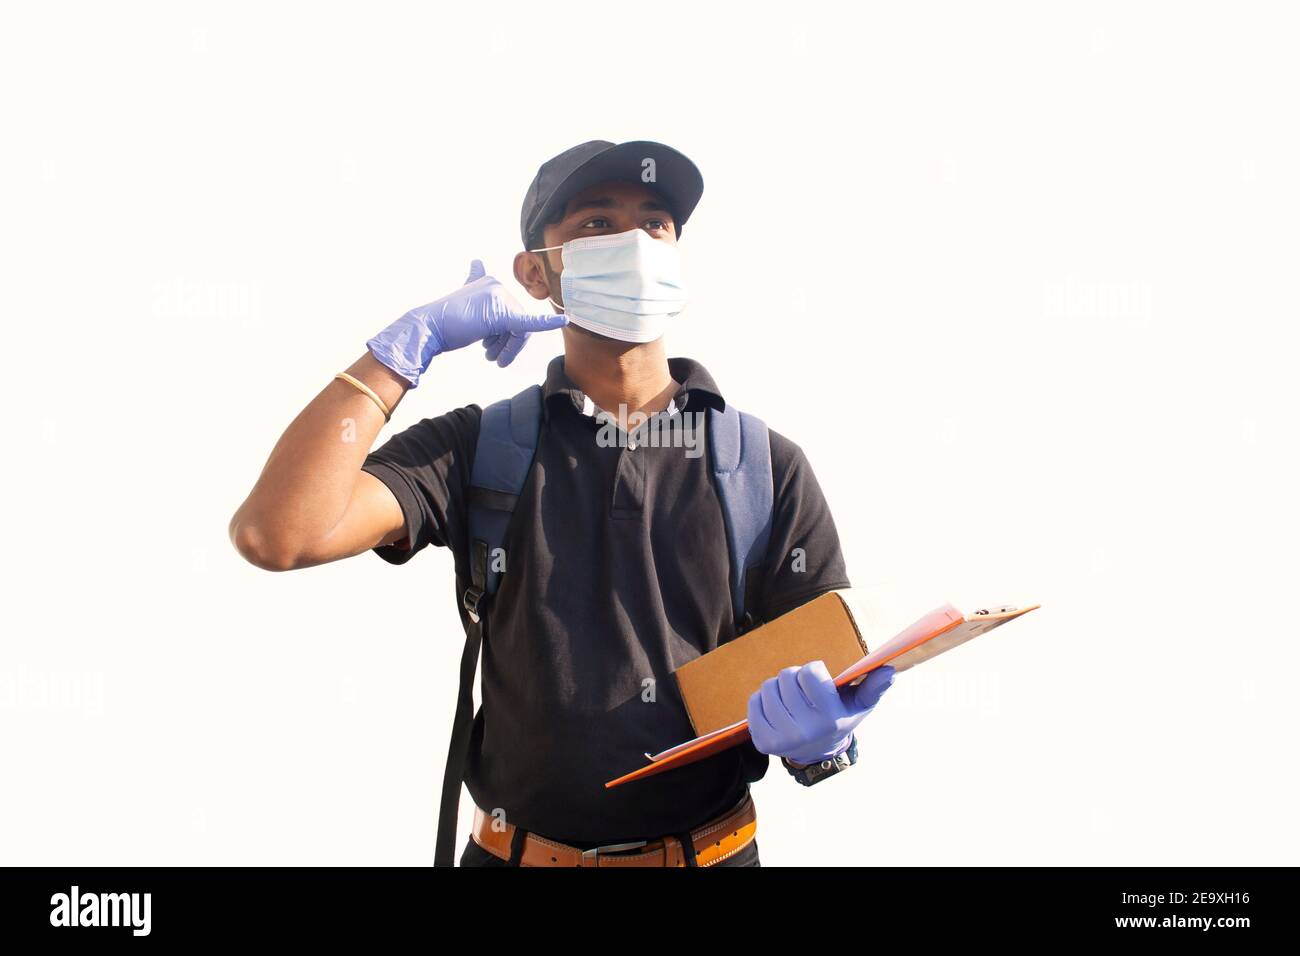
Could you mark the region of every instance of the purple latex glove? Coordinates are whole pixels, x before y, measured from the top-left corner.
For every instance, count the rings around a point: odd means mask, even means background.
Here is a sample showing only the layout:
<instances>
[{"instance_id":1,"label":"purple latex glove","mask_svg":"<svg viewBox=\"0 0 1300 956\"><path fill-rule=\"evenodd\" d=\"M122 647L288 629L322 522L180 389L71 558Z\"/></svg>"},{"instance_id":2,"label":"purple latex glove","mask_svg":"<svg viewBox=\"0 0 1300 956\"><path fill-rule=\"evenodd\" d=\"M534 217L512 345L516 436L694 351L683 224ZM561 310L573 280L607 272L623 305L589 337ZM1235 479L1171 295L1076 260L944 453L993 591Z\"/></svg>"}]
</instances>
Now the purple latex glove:
<instances>
[{"instance_id":1,"label":"purple latex glove","mask_svg":"<svg viewBox=\"0 0 1300 956\"><path fill-rule=\"evenodd\" d=\"M532 332L559 328L569 321L563 314L526 312L497 279L485 274L483 262L474 259L466 283L456 292L408 312L366 343L368 349L377 360L407 380L414 389L435 355L483 341L487 359L505 368L523 347Z\"/></svg>"},{"instance_id":2,"label":"purple latex glove","mask_svg":"<svg viewBox=\"0 0 1300 956\"><path fill-rule=\"evenodd\" d=\"M854 729L875 706L881 696L893 683L895 674L893 667L884 665L871 672L855 687L837 688L823 661L817 660L800 667L786 667L776 677L767 679L749 699L747 717L752 741L757 751L786 758L795 763L807 765L831 758L849 747Z\"/></svg>"}]
</instances>

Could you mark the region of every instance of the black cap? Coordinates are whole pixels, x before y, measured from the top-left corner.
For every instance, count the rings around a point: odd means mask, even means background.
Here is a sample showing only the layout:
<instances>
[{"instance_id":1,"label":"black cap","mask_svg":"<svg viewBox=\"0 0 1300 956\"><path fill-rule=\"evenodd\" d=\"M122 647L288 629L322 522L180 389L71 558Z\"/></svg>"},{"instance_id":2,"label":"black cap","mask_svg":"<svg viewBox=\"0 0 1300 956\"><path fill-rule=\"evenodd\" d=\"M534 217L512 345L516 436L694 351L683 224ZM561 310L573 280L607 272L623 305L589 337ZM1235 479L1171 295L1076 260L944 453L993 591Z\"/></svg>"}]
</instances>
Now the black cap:
<instances>
[{"instance_id":1,"label":"black cap","mask_svg":"<svg viewBox=\"0 0 1300 956\"><path fill-rule=\"evenodd\" d=\"M598 140L584 143L563 152L542 165L527 192L521 212L521 237L526 249L531 234L539 225L553 218L576 193L600 182L615 181L643 183L659 192L671 210L678 235L701 197L703 188L702 175L694 163L683 154L661 143L646 141L635 141L619 144ZM646 159L653 159L654 181L643 180Z\"/></svg>"}]
</instances>

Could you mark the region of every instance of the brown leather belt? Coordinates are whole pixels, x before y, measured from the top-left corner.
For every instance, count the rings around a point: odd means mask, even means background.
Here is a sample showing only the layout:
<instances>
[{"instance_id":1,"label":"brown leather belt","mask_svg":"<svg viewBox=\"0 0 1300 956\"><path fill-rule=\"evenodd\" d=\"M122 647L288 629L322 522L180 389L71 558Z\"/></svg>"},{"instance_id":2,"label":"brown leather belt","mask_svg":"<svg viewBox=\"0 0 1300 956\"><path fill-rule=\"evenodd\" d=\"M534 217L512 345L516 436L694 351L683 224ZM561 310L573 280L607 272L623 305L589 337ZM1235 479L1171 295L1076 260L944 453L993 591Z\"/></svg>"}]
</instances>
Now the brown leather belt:
<instances>
[{"instance_id":1,"label":"brown leather belt","mask_svg":"<svg viewBox=\"0 0 1300 956\"><path fill-rule=\"evenodd\" d=\"M519 866L584 867L687 866L685 850L679 837L668 835L652 840L601 846L584 850L526 832ZM695 849L697 865L701 867L712 866L732 856L750 843L756 835L756 816L752 798L748 792L731 810L691 831L690 836ZM508 861L516 827L512 824L502 824L476 806L471 836L487 852Z\"/></svg>"}]
</instances>

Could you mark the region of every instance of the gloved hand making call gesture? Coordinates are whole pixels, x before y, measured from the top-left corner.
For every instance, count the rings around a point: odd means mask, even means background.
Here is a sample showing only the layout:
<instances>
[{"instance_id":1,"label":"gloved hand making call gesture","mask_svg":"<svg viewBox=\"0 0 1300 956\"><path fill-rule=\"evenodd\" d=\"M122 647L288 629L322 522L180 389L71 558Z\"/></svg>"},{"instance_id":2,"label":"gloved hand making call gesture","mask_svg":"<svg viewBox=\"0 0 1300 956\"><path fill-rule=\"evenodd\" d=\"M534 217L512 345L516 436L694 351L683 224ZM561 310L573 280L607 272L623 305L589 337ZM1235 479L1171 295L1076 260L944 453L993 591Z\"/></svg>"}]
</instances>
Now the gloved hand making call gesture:
<instances>
[{"instance_id":1,"label":"gloved hand making call gesture","mask_svg":"<svg viewBox=\"0 0 1300 956\"><path fill-rule=\"evenodd\" d=\"M505 368L516 357L532 333L562 327L569 320L562 314L527 312L497 279L486 275L482 261L474 259L466 283L451 294L408 312L365 344L376 359L415 386L436 355L482 341L485 347L487 359Z\"/></svg>"},{"instance_id":2,"label":"gloved hand making call gesture","mask_svg":"<svg viewBox=\"0 0 1300 956\"><path fill-rule=\"evenodd\" d=\"M786 758L795 764L810 765L833 757L850 747L854 729L871 711L894 680L894 668L885 665L873 670L855 687L837 688L823 661L817 660L800 667L786 667L776 677L767 679L749 699L747 716L752 743L758 751Z\"/></svg>"}]
</instances>

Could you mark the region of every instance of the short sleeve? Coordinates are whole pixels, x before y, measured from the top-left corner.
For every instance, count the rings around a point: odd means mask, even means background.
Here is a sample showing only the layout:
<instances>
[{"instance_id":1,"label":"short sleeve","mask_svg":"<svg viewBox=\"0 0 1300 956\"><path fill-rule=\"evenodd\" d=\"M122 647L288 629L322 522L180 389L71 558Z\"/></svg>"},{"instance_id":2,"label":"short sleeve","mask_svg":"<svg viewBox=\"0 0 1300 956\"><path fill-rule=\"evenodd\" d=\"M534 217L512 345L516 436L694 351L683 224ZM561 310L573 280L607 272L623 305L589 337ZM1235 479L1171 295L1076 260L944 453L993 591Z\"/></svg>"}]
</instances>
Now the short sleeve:
<instances>
[{"instance_id":1,"label":"short sleeve","mask_svg":"<svg viewBox=\"0 0 1300 956\"><path fill-rule=\"evenodd\" d=\"M774 481L774 509L773 526L760 594L761 621L768 621L828 591L849 588L847 573L832 513L811 466L800 447L787 438L769 429Z\"/></svg>"},{"instance_id":2,"label":"short sleeve","mask_svg":"<svg viewBox=\"0 0 1300 956\"><path fill-rule=\"evenodd\" d=\"M468 405L417 423L394 435L384 444L370 453L361 469L382 481L394 495L403 513L406 529L405 539L394 544L375 548L374 552L389 563L402 564L428 545L452 548L460 557L466 537L466 517L464 504L472 470L481 413L479 405Z\"/></svg>"}]
</instances>

